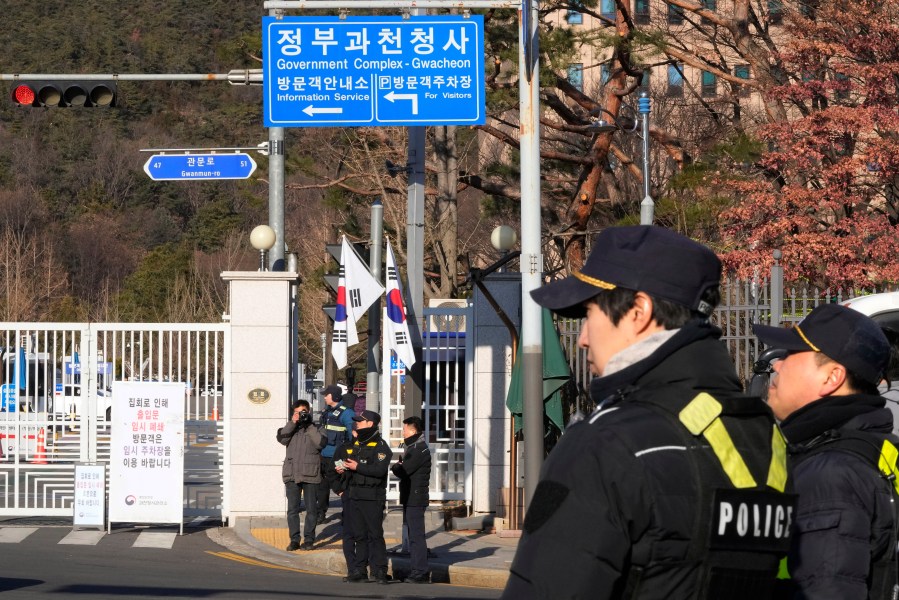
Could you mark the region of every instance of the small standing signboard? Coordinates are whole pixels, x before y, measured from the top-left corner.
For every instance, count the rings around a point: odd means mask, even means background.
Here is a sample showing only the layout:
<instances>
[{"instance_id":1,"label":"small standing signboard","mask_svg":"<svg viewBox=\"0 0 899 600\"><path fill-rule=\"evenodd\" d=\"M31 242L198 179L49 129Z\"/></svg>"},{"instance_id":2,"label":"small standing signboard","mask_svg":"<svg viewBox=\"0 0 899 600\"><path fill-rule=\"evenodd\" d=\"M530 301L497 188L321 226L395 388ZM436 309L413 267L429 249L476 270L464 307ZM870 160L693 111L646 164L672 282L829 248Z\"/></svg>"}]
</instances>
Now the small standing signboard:
<instances>
[{"instance_id":1,"label":"small standing signboard","mask_svg":"<svg viewBox=\"0 0 899 600\"><path fill-rule=\"evenodd\" d=\"M109 529L113 522L142 523L178 523L183 529L184 414L185 384L154 382L113 382L113 391L109 499Z\"/></svg>"},{"instance_id":2,"label":"small standing signboard","mask_svg":"<svg viewBox=\"0 0 899 600\"><path fill-rule=\"evenodd\" d=\"M105 521L106 503L105 493L106 489L106 465L75 464L75 482L73 508L73 528L97 528L104 529L106 525Z\"/></svg>"}]
</instances>

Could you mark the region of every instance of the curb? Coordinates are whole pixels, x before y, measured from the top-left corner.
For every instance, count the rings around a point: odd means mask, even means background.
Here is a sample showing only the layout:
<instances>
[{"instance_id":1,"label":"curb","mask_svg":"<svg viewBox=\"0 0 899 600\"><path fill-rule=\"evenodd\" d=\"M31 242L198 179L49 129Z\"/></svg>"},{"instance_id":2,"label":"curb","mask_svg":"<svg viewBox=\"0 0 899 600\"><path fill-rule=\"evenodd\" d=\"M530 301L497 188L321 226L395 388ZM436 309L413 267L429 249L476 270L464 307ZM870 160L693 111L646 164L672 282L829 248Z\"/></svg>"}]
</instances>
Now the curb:
<instances>
[{"instance_id":1,"label":"curb","mask_svg":"<svg viewBox=\"0 0 899 600\"><path fill-rule=\"evenodd\" d=\"M247 522L239 520L235 527L210 528L206 531L210 540L235 552L253 557L280 566L293 568L321 575L341 577L346 575L346 565L342 550L316 550L294 553L279 550L260 541L253 536ZM430 560L429 565L434 583L498 589L504 588L509 576L508 569L489 568L466 565L441 563L439 558ZM411 570L409 558L388 555L388 573L392 576L407 576Z\"/></svg>"}]
</instances>

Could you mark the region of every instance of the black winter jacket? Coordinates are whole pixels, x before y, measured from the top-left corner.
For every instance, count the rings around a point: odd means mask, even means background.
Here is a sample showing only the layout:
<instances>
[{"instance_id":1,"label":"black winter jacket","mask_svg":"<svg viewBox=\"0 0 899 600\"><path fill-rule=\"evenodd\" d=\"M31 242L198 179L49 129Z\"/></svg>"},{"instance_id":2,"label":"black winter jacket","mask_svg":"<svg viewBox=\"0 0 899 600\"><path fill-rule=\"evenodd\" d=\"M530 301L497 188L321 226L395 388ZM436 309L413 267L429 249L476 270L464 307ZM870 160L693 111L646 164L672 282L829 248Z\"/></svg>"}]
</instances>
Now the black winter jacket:
<instances>
[{"instance_id":1,"label":"black winter jacket","mask_svg":"<svg viewBox=\"0 0 899 600\"><path fill-rule=\"evenodd\" d=\"M407 443L402 457L391 469L395 476L399 477L400 503L405 506L429 506L429 492L431 465L431 453L424 437L419 433L414 441Z\"/></svg>"},{"instance_id":2,"label":"black winter jacket","mask_svg":"<svg viewBox=\"0 0 899 600\"><path fill-rule=\"evenodd\" d=\"M600 600L618 598L678 600L703 598L702 559L691 546L692 537L707 539L710 520L701 488L732 488L719 463L710 466L710 477L699 473L687 454L700 455L710 464L715 459L709 450L690 451L695 444L684 426L641 401L647 399L670 404L672 409L706 391L726 407L740 405L747 412L738 419L723 420L736 448L757 481L765 482L772 455L773 415L759 399L742 397L742 388L717 328L697 320L689 323L645 359L607 377L593 379L590 393L599 406L590 417L568 428L543 465L541 477L525 519L523 532L503 598L509 600L586 598ZM767 554L763 559L766 585L773 585L779 557ZM736 589L715 597L746 597L746 593ZM731 563L739 567L744 559L735 555ZM624 594L629 585L637 589Z\"/></svg>"},{"instance_id":3,"label":"black winter jacket","mask_svg":"<svg viewBox=\"0 0 899 600\"><path fill-rule=\"evenodd\" d=\"M870 590L874 565L892 551L895 544L894 509L891 503L891 485L871 463L860 456L840 449L839 442L834 442L843 430L865 431L874 434L873 438L884 437L892 431L892 416L880 396L855 395L825 398L807 405L789 416L781 425L789 443L793 485L799 497L794 524L793 544L788 561L792 581L796 587L794 598L822 600L855 600L890 598L884 591Z\"/></svg>"},{"instance_id":4,"label":"black winter jacket","mask_svg":"<svg viewBox=\"0 0 899 600\"><path fill-rule=\"evenodd\" d=\"M376 432L365 440L357 439L340 447L335 453L335 460L351 458L357 461L358 465L355 471L345 471L345 478L346 492L352 500L386 500L387 477L392 456L392 452L386 442Z\"/></svg>"}]
</instances>

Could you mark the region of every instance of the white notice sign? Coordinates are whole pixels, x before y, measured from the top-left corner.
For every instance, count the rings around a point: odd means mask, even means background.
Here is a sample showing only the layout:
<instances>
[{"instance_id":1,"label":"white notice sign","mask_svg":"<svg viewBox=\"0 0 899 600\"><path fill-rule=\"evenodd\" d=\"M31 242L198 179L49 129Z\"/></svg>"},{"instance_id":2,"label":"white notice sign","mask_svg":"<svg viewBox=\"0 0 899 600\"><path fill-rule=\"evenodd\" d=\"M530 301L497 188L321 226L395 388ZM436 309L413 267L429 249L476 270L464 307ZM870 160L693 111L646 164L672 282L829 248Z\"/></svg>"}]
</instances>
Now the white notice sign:
<instances>
[{"instance_id":1,"label":"white notice sign","mask_svg":"<svg viewBox=\"0 0 899 600\"><path fill-rule=\"evenodd\" d=\"M135 382L114 382L112 390L112 427L110 461L109 510L109 522L152 523L181 523L183 512L184 415L185 383Z\"/></svg>"},{"instance_id":2,"label":"white notice sign","mask_svg":"<svg viewBox=\"0 0 899 600\"><path fill-rule=\"evenodd\" d=\"M106 472L105 465L95 465L75 464L75 482L73 508L73 527L105 527L105 512Z\"/></svg>"}]
</instances>

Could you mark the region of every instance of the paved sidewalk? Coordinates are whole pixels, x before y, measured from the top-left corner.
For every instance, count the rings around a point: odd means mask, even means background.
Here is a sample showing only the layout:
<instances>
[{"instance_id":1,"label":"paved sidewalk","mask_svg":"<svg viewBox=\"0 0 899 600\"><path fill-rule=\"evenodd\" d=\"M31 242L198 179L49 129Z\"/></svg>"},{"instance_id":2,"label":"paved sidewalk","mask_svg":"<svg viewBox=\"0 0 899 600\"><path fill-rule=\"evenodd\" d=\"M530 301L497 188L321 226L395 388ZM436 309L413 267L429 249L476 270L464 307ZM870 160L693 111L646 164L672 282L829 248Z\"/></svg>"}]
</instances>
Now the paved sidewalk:
<instances>
[{"instance_id":1,"label":"paved sidewalk","mask_svg":"<svg viewBox=\"0 0 899 600\"><path fill-rule=\"evenodd\" d=\"M340 541L340 513L332 511L327 522L318 528L314 550L290 552L285 550L289 542L286 518L268 517L255 517L238 519L233 527L209 530L210 537L216 542L236 552L278 565L326 575L345 576L347 571ZM433 582L457 584L489 588L504 588L509 575L509 570L519 539L475 532L446 532L432 529L428 534L429 562ZM408 555L400 552L401 541L393 536L397 531L385 525L385 538L387 542L390 574L395 578L406 577L410 569Z\"/></svg>"}]
</instances>

